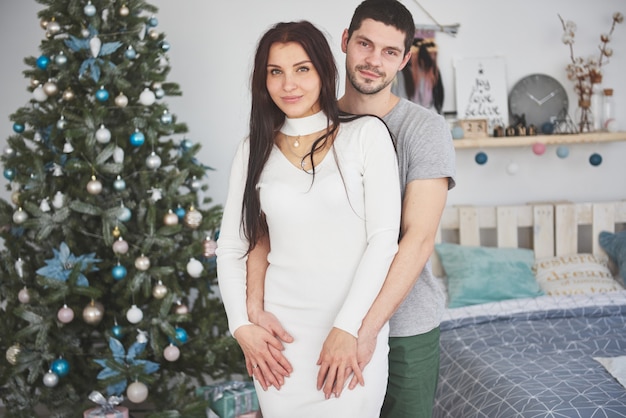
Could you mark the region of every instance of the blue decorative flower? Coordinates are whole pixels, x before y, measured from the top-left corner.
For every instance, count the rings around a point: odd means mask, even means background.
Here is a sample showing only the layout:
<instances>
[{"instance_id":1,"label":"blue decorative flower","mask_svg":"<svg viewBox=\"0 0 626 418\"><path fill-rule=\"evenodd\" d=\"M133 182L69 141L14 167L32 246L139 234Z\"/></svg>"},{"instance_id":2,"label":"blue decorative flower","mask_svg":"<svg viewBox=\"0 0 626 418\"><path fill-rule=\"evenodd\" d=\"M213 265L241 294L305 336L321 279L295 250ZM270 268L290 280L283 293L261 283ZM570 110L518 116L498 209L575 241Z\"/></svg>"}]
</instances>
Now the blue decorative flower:
<instances>
[{"instance_id":1,"label":"blue decorative flower","mask_svg":"<svg viewBox=\"0 0 626 418\"><path fill-rule=\"evenodd\" d=\"M94 264L102 261L94 257L95 253L77 256L71 253L69 248L65 242L61 242L59 250L53 249L54 254L54 258L45 261L47 265L38 269L36 273L45 277L56 280L66 282L76 267L80 272L77 281L77 285L86 287L89 286L89 282L83 273L87 272L98 271L98 268Z\"/></svg>"},{"instance_id":2,"label":"blue decorative flower","mask_svg":"<svg viewBox=\"0 0 626 418\"><path fill-rule=\"evenodd\" d=\"M109 338L109 346L112 352L114 364L111 359L97 359L93 360L104 369L97 374L97 379L102 380L119 376L121 380L106 387L108 395L121 395L127 387L127 376L122 375L119 369L126 369L132 366L140 366L144 374L151 374L159 370L160 364L147 360L136 359L136 357L143 352L148 342L135 342L129 349L126 354L124 348L120 341L114 338Z\"/></svg>"},{"instance_id":3,"label":"blue decorative flower","mask_svg":"<svg viewBox=\"0 0 626 418\"><path fill-rule=\"evenodd\" d=\"M113 63L99 58L104 56L109 55L116 51L122 44L121 42L117 41L102 44L100 49L99 49L97 57L90 57L84 60L79 69L79 75L83 76L86 71L89 70L92 78L95 82L98 82L100 77L101 72L100 65L107 64L111 67L116 67ZM89 38L78 38L69 34L69 38L65 42L67 47L76 52L83 50L90 50L90 40L99 34L94 28L90 26L89 31L90 35Z\"/></svg>"}]
</instances>

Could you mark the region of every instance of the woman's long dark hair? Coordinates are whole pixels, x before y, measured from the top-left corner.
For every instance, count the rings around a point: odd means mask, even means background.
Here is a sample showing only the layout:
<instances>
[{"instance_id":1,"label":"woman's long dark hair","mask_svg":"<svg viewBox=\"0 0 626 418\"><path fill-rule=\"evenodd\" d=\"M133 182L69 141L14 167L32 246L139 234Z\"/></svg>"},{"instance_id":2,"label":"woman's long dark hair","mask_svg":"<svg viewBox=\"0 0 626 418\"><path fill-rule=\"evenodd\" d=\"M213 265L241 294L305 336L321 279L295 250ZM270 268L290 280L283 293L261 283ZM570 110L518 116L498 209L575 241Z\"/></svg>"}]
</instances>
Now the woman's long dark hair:
<instances>
[{"instance_id":1,"label":"woman's long dark hair","mask_svg":"<svg viewBox=\"0 0 626 418\"><path fill-rule=\"evenodd\" d=\"M261 237L267 233L267 225L261 209L260 200L257 184L274 144L275 136L285 120L285 115L273 101L267 89L267 67L270 48L275 43L295 42L302 46L320 77L321 87L319 102L321 109L327 116L329 129L327 133L314 142L311 153L306 156L313 163L313 153L326 145L326 141L331 141L339 125L339 111L336 97L338 74L332 51L323 33L308 21L278 23L268 30L260 39L255 56L251 85L252 102L249 129L250 153L247 176L243 199L242 218L244 233L249 242L249 251L253 248Z\"/></svg>"}]
</instances>

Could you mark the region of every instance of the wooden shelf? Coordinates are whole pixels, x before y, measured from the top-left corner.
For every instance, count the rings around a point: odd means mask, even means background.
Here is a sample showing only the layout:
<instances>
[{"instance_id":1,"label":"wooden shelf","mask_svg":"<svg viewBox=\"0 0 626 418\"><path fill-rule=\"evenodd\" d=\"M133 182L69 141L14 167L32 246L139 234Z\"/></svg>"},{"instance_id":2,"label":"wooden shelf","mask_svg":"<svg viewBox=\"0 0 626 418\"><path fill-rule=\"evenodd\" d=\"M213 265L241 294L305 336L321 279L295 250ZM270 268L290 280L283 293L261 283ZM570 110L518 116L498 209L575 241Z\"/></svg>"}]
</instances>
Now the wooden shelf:
<instances>
[{"instance_id":1,"label":"wooden shelf","mask_svg":"<svg viewBox=\"0 0 626 418\"><path fill-rule=\"evenodd\" d=\"M538 142L547 145L574 144L581 144L620 141L626 141L626 132L597 132L593 133L573 134L539 135L534 136L496 137L489 137L465 139L457 139L453 140L455 149L476 148L501 147L517 147L530 146Z\"/></svg>"}]
</instances>

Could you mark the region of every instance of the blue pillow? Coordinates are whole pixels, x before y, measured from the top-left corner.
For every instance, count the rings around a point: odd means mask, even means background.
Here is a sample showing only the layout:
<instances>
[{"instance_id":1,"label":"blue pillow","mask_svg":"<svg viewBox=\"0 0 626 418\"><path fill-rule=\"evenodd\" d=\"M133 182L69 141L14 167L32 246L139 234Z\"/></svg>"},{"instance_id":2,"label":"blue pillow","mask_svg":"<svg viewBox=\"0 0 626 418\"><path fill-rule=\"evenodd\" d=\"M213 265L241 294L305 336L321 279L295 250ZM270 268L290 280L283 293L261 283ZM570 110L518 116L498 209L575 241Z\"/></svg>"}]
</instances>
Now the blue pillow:
<instances>
[{"instance_id":1,"label":"blue pillow","mask_svg":"<svg viewBox=\"0 0 626 418\"><path fill-rule=\"evenodd\" d=\"M606 231L602 231L599 235L599 241L600 245L608 255L612 262L617 266L619 275L621 276L623 283L626 283L626 231L622 231L618 233L613 233Z\"/></svg>"},{"instance_id":2,"label":"blue pillow","mask_svg":"<svg viewBox=\"0 0 626 418\"><path fill-rule=\"evenodd\" d=\"M445 243L435 245L435 250L439 256L447 277L448 285L448 307L452 308L511 299L540 296L544 294L538 284L532 271L532 266L534 262L534 252L528 249L514 248L477 247Z\"/></svg>"}]
</instances>

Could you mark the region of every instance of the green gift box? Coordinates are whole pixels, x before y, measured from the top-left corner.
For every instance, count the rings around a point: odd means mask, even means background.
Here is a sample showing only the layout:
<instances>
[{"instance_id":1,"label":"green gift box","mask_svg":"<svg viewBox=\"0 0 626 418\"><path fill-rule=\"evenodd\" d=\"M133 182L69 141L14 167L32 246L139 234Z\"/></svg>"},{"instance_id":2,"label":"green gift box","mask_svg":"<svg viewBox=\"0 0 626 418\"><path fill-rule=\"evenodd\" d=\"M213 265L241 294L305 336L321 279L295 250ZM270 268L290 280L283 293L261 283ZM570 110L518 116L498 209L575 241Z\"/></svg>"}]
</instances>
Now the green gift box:
<instances>
[{"instance_id":1,"label":"green gift box","mask_svg":"<svg viewBox=\"0 0 626 418\"><path fill-rule=\"evenodd\" d=\"M201 387L196 390L196 394L209 401L209 408L221 418L235 418L240 415L259 410L259 406L254 385L252 382L234 381L227 381L212 385Z\"/></svg>"}]
</instances>

